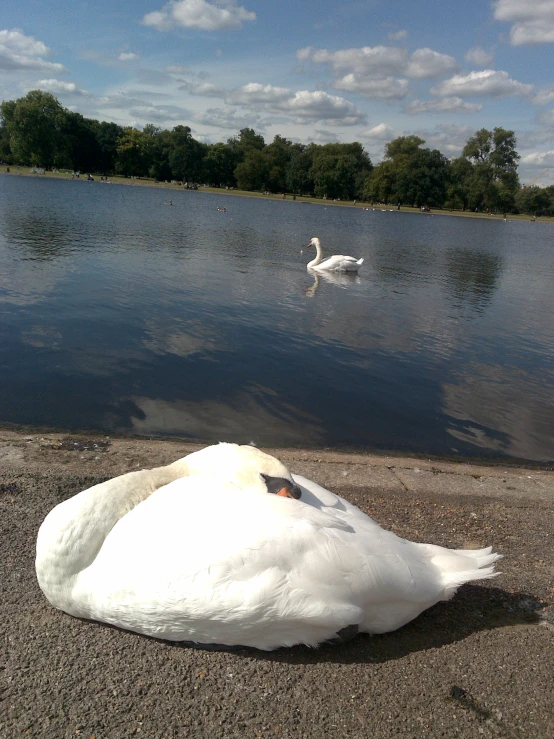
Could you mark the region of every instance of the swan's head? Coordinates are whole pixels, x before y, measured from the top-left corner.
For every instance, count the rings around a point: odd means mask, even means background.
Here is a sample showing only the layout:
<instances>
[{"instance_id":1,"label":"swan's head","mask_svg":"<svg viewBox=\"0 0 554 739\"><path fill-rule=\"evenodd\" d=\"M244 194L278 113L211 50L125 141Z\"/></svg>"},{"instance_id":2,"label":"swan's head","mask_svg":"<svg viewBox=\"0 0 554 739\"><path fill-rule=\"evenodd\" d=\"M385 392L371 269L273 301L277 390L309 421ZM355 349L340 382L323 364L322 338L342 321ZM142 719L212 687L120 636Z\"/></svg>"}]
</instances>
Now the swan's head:
<instances>
[{"instance_id":1,"label":"swan's head","mask_svg":"<svg viewBox=\"0 0 554 739\"><path fill-rule=\"evenodd\" d=\"M177 464L185 463L186 475L209 474L216 474L224 478L240 489L247 489L257 493L271 494L298 499L302 496L300 488L295 484L287 467L274 457L250 445L241 445L226 443L220 443L191 454L176 463Z\"/></svg>"},{"instance_id":2,"label":"swan's head","mask_svg":"<svg viewBox=\"0 0 554 739\"><path fill-rule=\"evenodd\" d=\"M267 475L264 473L260 473L260 476L266 487L267 492L278 495L278 496L292 498L298 500L301 496L301 488L293 482L292 479L278 477Z\"/></svg>"},{"instance_id":3,"label":"swan's head","mask_svg":"<svg viewBox=\"0 0 554 739\"><path fill-rule=\"evenodd\" d=\"M245 445L236 447L236 465L231 478L240 488L249 488L257 492L275 494L281 497L300 499L301 493L299 486L295 484L289 471L278 459L261 451L255 447Z\"/></svg>"},{"instance_id":4,"label":"swan's head","mask_svg":"<svg viewBox=\"0 0 554 739\"><path fill-rule=\"evenodd\" d=\"M320 245L320 241L319 238L315 237L314 236L306 246L307 247L313 246L316 247Z\"/></svg>"}]
</instances>

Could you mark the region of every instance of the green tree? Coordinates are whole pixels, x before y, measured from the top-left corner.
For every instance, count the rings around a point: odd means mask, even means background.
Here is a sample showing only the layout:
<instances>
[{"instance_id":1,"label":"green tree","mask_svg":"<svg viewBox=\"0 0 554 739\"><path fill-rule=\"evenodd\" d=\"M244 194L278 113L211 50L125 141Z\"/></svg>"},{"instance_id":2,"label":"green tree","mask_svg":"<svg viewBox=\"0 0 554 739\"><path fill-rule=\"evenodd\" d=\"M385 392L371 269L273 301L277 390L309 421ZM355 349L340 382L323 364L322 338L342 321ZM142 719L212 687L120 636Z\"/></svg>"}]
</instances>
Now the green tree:
<instances>
[{"instance_id":1,"label":"green tree","mask_svg":"<svg viewBox=\"0 0 554 739\"><path fill-rule=\"evenodd\" d=\"M515 204L519 212L535 215L550 215L553 211L553 201L551 195L546 188L541 188L537 186L525 187L520 189L515 196Z\"/></svg>"},{"instance_id":2,"label":"green tree","mask_svg":"<svg viewBox=\"0 0 554 739\"><path fill-rule=\"evenodd\" d=\"M325 195L329 198L346 199L352 200L362 197L364 183L372 168L371 161L360 143L356 142L349 144L327 144L317 148L314 152L312 170L315 195L320 196Z\"/></svg>"},{"instance_id":3,"label":"green tree","mask_svg":"<svg viewBox=\"0 0 554 739\"><path fill-rule=\"evenodd\" d=\"M442 207L446 198L449 176L449 164L447 159L437 150L424 149L416 148L407 159L407 165L396 176L395 198L400 202L419 207L426 205L436 207Z\"/></svg>"},{"instance_id":4,"label":"green tree","mask_svg":"<svg viewBox=\"0 0 554 739\"><path fill-rule=\"evenodd\" d=\"M168 181L172 179L172 171L170 163L170 156L173 149L173 144L171 132L159 128L152 124L148 124L144 126L143 133L150 138L150 161L149 176L159 181Z\"/></svg>"},{"instance_id":5,"label":"green tree","mask_svg":"<svg viewBox=\"0 0 554 739\"><path fill-rule=\"evenodd\" d=\"M116 171L125 176L137 176L139 177L147 175L150 163L151 147L151 137L138 130L131 127L126 127L118 140L117 151Z\"/></svg>"},{"instance_id":6,"label":"green tree","mask_svg":"<svg viewBox=\"0 0 554 739\"><path fill-rule=\"evenodd\" d=\"M201 177L202 171L202 164L204 156L207 150L207 146L195 140L192 136L190 127L179 125L172 130L171 134L172 148L169 157L169 162L174 179L192 182L198 181Z\"/></svg>"},{"instance_id":7,"label":"green tree","mask_svg":"<svg viewBox=\"0 0 554 739\"><path fill-rule=\"evenodd\" d=\"M272 143L266 146L263 150L263 154L267 164L268 174L268 180L267 185L269 190L273 192L282 192L286 191L287 183L287 169L296 146L290 141L280 135L276 135Z\"/></svg>"},{"instance_id":8,"label":"green tree","mask_svg":"<svg viewBox=\"0 0 554 739\"><path fill-rule=\"evenodd\" d=\"M0 109L6 129L13 158L16 163L50 168L64 157L64 134L67 118L66 111L54 96L39 90L33 90L13 104L9 101L2 103Z\"/></svg>"},{"instance_id":9,"label":"green tree","mask_svg":"<svg viewBox=\"0 0 554 739\"><path fill-rule=\"evenodd\" d=\"M384 202L413 202L417 199L413 189L413 182L410 186L409 162L411 158L416 155L425 141L416 135L398 137L385 145L385 153L383 161L374 169L364 185L364 198L371 201Z\"/></svg>"},{"instance_id":10,"label":"green tree","mask_svg":"<svg viewBox=\"0 0 554 739\"><path fill-rule=\"evenodd\" d=\"M392 202L396 197L396 172L392 160L384 160L375 167L366 181L363 193L363 199L369 202L380 202L385 203Z\"/></svg>"},{"instance_id":11,"label":"green tree","mask_svg":"<svg viewBox=\"0 0 554 739\"><path fill-rule=\"evenodd\" d=\"M394 164L396 168L401 169L406 166L410 158L426 141L415 135L398 137L385 145L385 159L391 160Z\"/></svg>"},{"instance_id":12,"label":"green tree","mask_svg":"<svg viewBox=\"0 0 554 739\"><path fill-rule=\"evenodd\" d=\"M293 152L286 169L286 189L294 193L309 194L314 194L314 185L312 171L314 152L316 146L313 144L307 147L297 146Z\"/></svg>"},{"instance_id":13,"label":"green tree","mask_svg":"<svg viewBox=\"0 0 554 739\"><path fill-rule=\"evenodd\" d=\"M236 185L236 179L234 173L237 162L235 154L228 145L221 143L217 143L209 146L206 154L203 160L204 180L210 184L219 187L232 187Z\"/></svg>"},{"instance_id":14,"label":"green tree","mask_svg":"<svg viewBox=\"0 0 554 739\"><path fill-rule=\"evenodd\" d=\"M83 117L81 114L67 111L63 133L64 147L63 161L59 165L86 172L98 171L97 167L100 160L100 147L96 134L97 122Z\"/></svg>"},{"instance_id":15,"label":"green tree","mask_svg":"<svg viewBox=\"0 0 554 739\"><path fill-rule=\"evenodd\" d=\"M101 172L106 175L115 172L118 155L118 143L124 132L123 128L116 124L111 122L95 122L95 133L98 144L98 152L99 159L94 171Z\"/></svg>"},{"instance_id":16,"label":"green tree","mask_svg":"<svg viewBox=\"0 0 554 739\"><path fill-rule=\"evenodd\" d=\"M241 189L255 191L266 191L269 175L267 160L264 156L262 150L252 149L246 156L243 161L238 164L234 172L237 182L238 187Z\"/></svg>"},{"instance_id":17,"label":"green tree","mask_svg":"<svg viewBox=\"0 0 554 739\"><path fill-rule=\"evenodd\" d=\"M468 139L462 153L473 165L473 174L469 181L469 195L470 207L509 210L515 207L515 196L519 187L517 165L520 157L515 148L516 144L516 138L513 131L497 127L490 131L486 129L481 129Z\"/></svg>"},{"instance_id":18,"label":"green tree","mask_svg":"<svg viewBox=\"0 0 554 739\"><path fill-rule=\"evenodd\" d=\"M13 110L15 106L15 101L5 101L0 106L0 160L8 164L13 164L14 160L10 142L10 134L7 121L11 120L13 116Z\"/></svg>"},{"instance_id":19,"label":"green tree","mask_svg":"<svg viewBox=\"0 0 554 739\"><path fill-rule=\"evenodd\" d=\"M261 151L265 146L265 142L263 136L256 134L254 130L250 128L242 128L237 136L228 139L227 144L235 153L237 158L237 164L241 161L243 161L249 152L253 150Z\"/></svg>"},{"instance_id":20,"label":"green tree","mask_svg":"<svg viewBox=\"0 0 554 739\"><path fill-rule=\"evenodd\" d=\"M451 208L466 210L469 208L470 192L470 185L473 174L473 166L466 157L460 156L450 162L450 174L449 183L447 187L445 206Z\"/></svg>"}]
</instances>

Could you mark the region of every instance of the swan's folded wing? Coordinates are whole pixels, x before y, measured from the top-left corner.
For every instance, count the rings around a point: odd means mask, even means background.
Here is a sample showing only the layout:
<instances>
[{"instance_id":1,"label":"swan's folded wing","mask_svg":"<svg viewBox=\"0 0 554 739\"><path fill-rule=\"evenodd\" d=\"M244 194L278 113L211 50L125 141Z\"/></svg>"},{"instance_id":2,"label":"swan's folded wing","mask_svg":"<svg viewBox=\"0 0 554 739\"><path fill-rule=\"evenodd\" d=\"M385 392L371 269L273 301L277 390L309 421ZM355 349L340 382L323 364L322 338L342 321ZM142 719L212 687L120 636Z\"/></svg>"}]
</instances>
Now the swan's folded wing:
<instances>
[{"instance_id":1,"label":"swan's folded wing","mask_svg":"<svg viewBox=\"0 0 554 739\"><path fill-rule=\"evenodd\" d=\"M327 506L332 508L339 505L339 496L338 496L315 482L299 474L292 473L293 480L301 487L302 492L302 496L301 500L306 503L320 509Z\"/></svg>"},{"instance_id":2,"label":"swan's folded wing","mask_svg":"<svg viewBox=\"0 0 554 739\"><path fill-rule=\"evenodd\" d=\"M350 530L348 523L328 513L288 498L243 491L216 478L196 476L177 480L156 491L121 519L108 535L87 576L104 578L104 583L97 581L98 591L109 590L123 583L126 590L156 592L161 597L180 583L197 578L201 572L205 584L215 587L221 579L230 579L241 572L240 578L276 567L289 571L299 553L315 545L314 532L326 529Z\"/></svg>"},{"instance_id":3,"label":"swan's folded wing","mask_svg":"<svg viewBox=\"0 0 554 739\"><path fill-rule=\"evenodd\" d=\"M194 640L206 643L244 644L267 648L296 643L316 644L363 617L362 611L349 597L349 586L343 579L344 570L361 566L351 552L346 561L336 558L337 565L330 574L329 557L337 557L332 532L351 535L350 525L331 514L290 499L244 491L222 484L210 490L205 479L196 477L179 480L159 490L121 519L109 534L94 563L80 576L73 595L80 600L88 600L89 617L162 638Z\"/></svg>"}]
</instances>

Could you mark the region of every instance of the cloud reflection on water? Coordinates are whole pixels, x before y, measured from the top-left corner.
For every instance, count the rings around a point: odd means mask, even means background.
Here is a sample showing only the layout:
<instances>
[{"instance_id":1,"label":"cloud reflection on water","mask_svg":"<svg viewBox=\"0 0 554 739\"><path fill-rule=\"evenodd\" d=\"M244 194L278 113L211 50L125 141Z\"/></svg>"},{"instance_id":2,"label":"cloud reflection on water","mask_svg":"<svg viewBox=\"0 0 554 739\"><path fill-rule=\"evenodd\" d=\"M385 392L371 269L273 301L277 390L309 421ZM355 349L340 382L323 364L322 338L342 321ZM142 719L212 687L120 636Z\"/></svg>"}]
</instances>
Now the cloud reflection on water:
<instances>
[{"instance_id":1,"label":"cloud reflection on water","mask_svg":"<svg viewBox=\"0 0 554 739\"><path fill-rule=\"evenodd\" d=\"M444 395L443 412L452 419L458 419L460 423L451 422L447 430L454 438L483 450L494 451L517 458L539 461L553 461L554 429L552 422L554 415L554 373L538 375L512 367L491 366L474 363L458 374L457 383L445 383L443 387Z\"/></svg>"},{"instance_id":2,"label":"cloud reflection on water","mask_svg":"<svg viewBox=\"0 0 554 739\"><path fill-rule=\"evenodd\" d=\"M324 442L318 418L296 408L269 389L259 386L251 386L226 400L208 399L199 401L185 400L170 400L158 398L134 397L130 399L141 412L130 419L131 429L136 434L182 435L194 439L228 441L239 443L248 443L252 441L257 445L316 446Z\"/></svg>"},{"instance_id":3,"label":"cloud reflection on water","mask_svg":"<svg viewBox=\"0 0 554 739\"><path fill-rule=\"evenodd\" d=\"M155 354L172 354L182 357L189 357L195 355L201 355L205 356L216 351L223 352L228 344L219 330L210 331L208 326L204 325L200 319L180 320L172 319L166 320L159 319L145 321L145 337L143 341L144 347Z\"/></svg>"},{"instance_id":4,"label":"cloud reflection on water","mask_svg":"<svg viewBox=\"0 0 554 739\"><path fill-rule=\"evenodd\" d=\"M23 405L29 423L42 407L40 420L78 427L86 421L91 427L215 440L222 438L268 444L327 444L378 445L422 451L498 452L535 459L554 455L551 427L554 379L548 369L554 349L553 266L548 226L531 229L522 224L373 212L240 198L226 199L227 213L216 213L219 197L175 191L174 208L163 207L163 193L153 189L3 178L0 187L9 187L0 203L0 304L4 342L0 346L0 381L11 400L0 407L0 420L16 421ZM300 245L315 234L321 236L327 253L354 253L365 260L358 276L309 274Z\"/></svg>"}]
</instances>

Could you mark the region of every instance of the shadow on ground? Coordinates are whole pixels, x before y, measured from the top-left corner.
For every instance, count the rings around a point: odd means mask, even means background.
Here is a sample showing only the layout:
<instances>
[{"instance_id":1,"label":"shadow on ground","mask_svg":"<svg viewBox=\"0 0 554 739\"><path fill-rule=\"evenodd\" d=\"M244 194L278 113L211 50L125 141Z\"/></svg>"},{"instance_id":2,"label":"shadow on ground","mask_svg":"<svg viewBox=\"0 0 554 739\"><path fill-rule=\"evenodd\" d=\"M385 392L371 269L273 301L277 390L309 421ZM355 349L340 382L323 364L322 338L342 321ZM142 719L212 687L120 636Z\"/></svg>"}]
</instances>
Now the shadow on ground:
<instances>
[{"instance_id":1,"label":"shadow on ground","mask_svg":"<svg viewBox=\"0 0 554 739\"><path fill-rule=\"evenodd\" d=\"M206 646L185 642L164 642L169 646L179 649L231 652L236 655L263 661L293 664L309 664L326 663L349 664L380 663L400 659L410 654L438 648L464 640L473 633L517 625L541 623L540 613L545 606L532 595L520 592L511 593L501 589L474 585L465 585L452 600L439 603L399 630L381 635L360 634L347 642L340 644L325 644L315 649L303 646L283 648L268 652L246 647ZM118 628L101 624L97 624L101 628Z\"/></svg>"}]
</instances>

